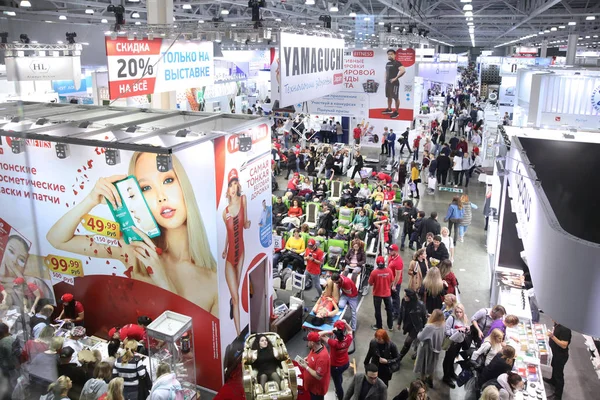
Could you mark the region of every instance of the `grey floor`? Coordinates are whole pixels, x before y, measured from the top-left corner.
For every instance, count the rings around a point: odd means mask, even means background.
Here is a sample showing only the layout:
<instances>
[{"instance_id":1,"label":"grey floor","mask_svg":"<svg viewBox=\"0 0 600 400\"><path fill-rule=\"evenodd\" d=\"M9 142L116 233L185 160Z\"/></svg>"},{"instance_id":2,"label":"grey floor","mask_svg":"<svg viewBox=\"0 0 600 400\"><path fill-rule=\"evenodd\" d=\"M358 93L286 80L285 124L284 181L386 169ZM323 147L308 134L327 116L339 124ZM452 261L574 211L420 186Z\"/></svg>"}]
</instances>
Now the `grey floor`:
<instances>
[{"instance_id":1,"label":"grey floor","mask_svg":"<svg viewBox=\"0 0 600 400\"><path fill-rule=\"evenodd\" d=\"M485 195L485 184L472 181L465 191L473 202L479 206L479 210L474 210L472 224L467 232L463 243L458 243L455 253L454 271L459 281L461 290L460 301L464 304L468 314L472 314L480 308L487 306L489 301L490 276L485 243L484 218L481 212ZM562 399L600 399L600 383L593 370L582 335L575 334L571 345L570 358L565 370L565 393ZM374 309L370 293L361 303L358 315L358 326L355 336L356 349L350 358L356 360L358 372L363 372L363 361L367 351L369 342L373 337L373 332L370 327L374 322ZM437 211L443 227L443 217L452 198L453 193L436 191L435 195L427 195L421 189L421 198L416 204L417 208L426 212ZM416 377L412 370L412 361L408 357L403 360L400 371L395 373L389 385L389 400L394 397ZM442 371L441 360L434 381L435 389L429 392L430 400L445 399L461 399L465 396L463 390L459 388L452 390L441 382ZM292 358L298 354L305 357L308 351L300 333L286 344ZM402 253L405 267L403 286L408 282L406 268L413 253L408 249ZM395 331L390 334L393 341L401 348L405 338L401 332ZM376 149L363 149L363 153L376 158L378 153ZM307 292L308 306L312 306L312 299L317 292ZM344 386L349 383L352 373L350 368L345 374ZM326 399L336 399L332 383ZM279 178L279 186L285 188L285 181ZM544 375L549 377L550 369L544 369ZM549 395L553 389L548 389Z\"/></svg>"}]
</instances>

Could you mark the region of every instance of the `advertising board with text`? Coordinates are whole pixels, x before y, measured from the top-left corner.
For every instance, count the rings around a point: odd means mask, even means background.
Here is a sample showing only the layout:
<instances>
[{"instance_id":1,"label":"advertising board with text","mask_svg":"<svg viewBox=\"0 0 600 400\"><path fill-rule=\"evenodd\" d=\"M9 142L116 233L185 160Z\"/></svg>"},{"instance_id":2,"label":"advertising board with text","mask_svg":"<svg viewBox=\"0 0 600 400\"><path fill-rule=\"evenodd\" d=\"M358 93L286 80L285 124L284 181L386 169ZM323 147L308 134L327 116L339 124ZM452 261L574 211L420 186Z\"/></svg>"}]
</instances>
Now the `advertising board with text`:
<instances>
[{"instance_id":1,"label":"advertising board with text","mask_svg":"<svg viewBox=\"0 0 600 400\"><path fill-rule=\"evenodd\" d=\"M178 41L174 42L166 39L138 40L129 40L125 38L113 39L106 37L106 50L108 61L109 87L110 99L123 98L205 86L213 84L215 74L214 69L213 46L211 42Z\"/></svg>"},{"instance_id":2,"label":"advertising board with text","mask_svg":"<svg viewBox=\"0 0 600 400\"><path fill-rule=\"evenodd\" d=\"M218 138L215 142L215 150L217 210L218 263L219 293L223 300L220 303L221 349L226 378L237 366L234 355L242 353L245 338L251 331L251 314L257 314L249 307L252 294L252 284L249 273L258 268L268 269L267 277L271 277L272 234L271 207L271 174L270 129L265 123L244 133L245 136L253 138L251 148L247 149L240 145L239 136L233 134ZM270 278L266 288L272 288Z\"/></svg>"},{"instance_id":3,"label":"advertising board with text","mask_svg":"<svg viewBox=\"0 0 600 400\"><path fill-rule=\"evenodd\" d=\"M344 79L342 91L338 94L352 94L367 97L360 102L368 105L368 113L365 117L371 119L406 121L413 121L415 62L415 50L410 49L392 49L396 54L390 53L390 60L386 51L382 49L368 50L353 50L346 53L344 61ZM346 98L326 96L315 99L315 103L326 102L331 110L336 109L354 113L353 109L337 103L347 103ZM399 79L395 79L400 68L400 63L406 72ZM389 72L396 76L390 76L386 83L386 76ZM362 114L344 114L355 117L362 116Z\"/></svg>"},{"instance_id":4,"label":"advertising board with text","mask_svg":"<svg viewBox=\"0 0 600 400\"><path fill-rule=\"evenodd\" d=\"M279 100L282 107L293 105L340 91L343 87L344 65L344 49L345 43L343 39L309 36L283 32L280 35L280 45L278 55L271 67L272 71L272 95L273 99Z\"/></svg>"},{"instance_id":5,"label":"advertising board with text","mask_svg":"<svg viewBox=\"0 0 600 400\"><path fill-rule=\"evenodd\" d=\"M155 318L166 309L189 316L193 319L197 378L198 385L217 390L221 387L222 378L220 342L219 280L217 270L215 171L214 144L206 142L175 153L172 157L173 167L168 171L158 171L156 154L120 150L121 161L116 165L107 165L102 149L70 144L70 156L65 159L57 159L54 142L45 147L28 140L25 152L18 154L11 153L10 138L4 137L0 147L4 150L0 156L0 253L2 257L0 280L11 293L13 279L22 276L42 289L42 297L52 302L66 292L72 293L84 306L87 332L106 337L107 328L136 322L138 316L145 315ZM106 198L125 207L129 222L134 224L142 240L126 241L125 228L113 217ZM145 234L153 229L155 223L158 227L159 234Z\"/></svg>"},{"instance_id":6,"label":"advertising board with text","mask_svg":"<svg viewBox=\"0 0 600 400\"><path fill-rule=\"evenodd\" d=\"M74 81L75 88L79 88L81 81L81 64L79 56L64 56L60 57L5 57L7 81L29 81L70 80Z\"/></svg>"}]
</instances>

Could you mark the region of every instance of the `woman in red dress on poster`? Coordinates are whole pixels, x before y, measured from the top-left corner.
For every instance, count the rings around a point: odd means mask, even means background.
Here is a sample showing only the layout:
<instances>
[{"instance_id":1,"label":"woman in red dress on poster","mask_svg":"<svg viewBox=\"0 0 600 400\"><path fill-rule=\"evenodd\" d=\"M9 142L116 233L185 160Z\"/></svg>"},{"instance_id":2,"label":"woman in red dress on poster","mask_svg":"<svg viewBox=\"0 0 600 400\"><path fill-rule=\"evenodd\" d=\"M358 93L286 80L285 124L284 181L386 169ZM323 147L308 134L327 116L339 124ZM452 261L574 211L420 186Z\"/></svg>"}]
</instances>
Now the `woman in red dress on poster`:
<instances>
[{"instance_id":1,"label":"woman in red dress on poster","mask_svg":"<svg viewBox=\"0 0 600 400\"><path fill-rule=\"evenodd\" d=\"M235 168L229 172L228 179L228 185L226 193L228 204L223 212L223 220L225 224L227 232L224 249L222 255L226 262L225 267L225 277L231 294L230 307L230 319L233 319L237 335L240 335L240 315L239 292L241 276L243 269L245 249L244 244L243 230L250 228L251 223L247 217L247 205L246 196L242 195L238 172Z\"/></svg>"}]
</instances>

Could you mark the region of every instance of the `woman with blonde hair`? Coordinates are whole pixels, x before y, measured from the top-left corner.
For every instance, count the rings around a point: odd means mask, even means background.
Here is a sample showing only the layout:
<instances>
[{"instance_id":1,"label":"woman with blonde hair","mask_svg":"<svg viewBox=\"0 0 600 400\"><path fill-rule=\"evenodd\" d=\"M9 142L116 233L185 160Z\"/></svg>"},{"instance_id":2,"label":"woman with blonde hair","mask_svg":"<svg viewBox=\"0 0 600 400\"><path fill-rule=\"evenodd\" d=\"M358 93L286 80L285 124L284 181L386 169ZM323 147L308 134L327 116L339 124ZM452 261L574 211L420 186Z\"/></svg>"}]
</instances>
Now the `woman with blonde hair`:
<instances>
[{"instance_id":1,"label":"woman with blonde hair","mask_svg":"<svg viewBox=\"0 0 600 400\"><path fill-rule=\"evenodd\" d=\"M498 390L495 385L490 385L485 388L482 392L481 396L479 400L499 400L500 398L500 394Z\"/></svg>"},{"instance_id":2,"label":"woman with blonde hair","mask_svg":"<svg viewBox=\"0 0 600 400\"><path fill-rule=\"evenodd\" d=\"M422 285L423 279L427 275L429 268L427 258L426 249L423 248L418 250L414 253L413 258L409 265L408 273L409 277L408 288L418 293Z\"/></svg>"},{"instance_id":3,"label":"woman with blonde hair","mask_svg":"<svg viewBox=\"0 0 600 400\"><path fill-rule=\"evenodd\" d=\"M504 334L500 329L495 329L491 331L489 336L485 338L485 339L481 345L471 356L471 360L478 361L480 356L485 356L483 366L487 366L498 352L502 351L502 346ZM482 364L479 361L478 364Z\"/></svg>"},{"instance_id":4,"label":"woman with blonde hair","mask_svg":"<svg viewBox=\"0 0 600 400\"><path fill-rule=\"evenodd\" d=\"M446 294L444 297L443 304L441 309L444 314L444 315L447 320L449 316L453 314L454 310L454 309L458 303L458 301L455 295L453 294Z\"/></svg>"},{"instance_id":5,"label":"woman with blonde hair","mask_svg":"<svg viewBox=\"0 0 600 400\"><path fill-rule=\"evenodd\" d=\"M423 280L421 291L423 301L429 314L432 314L434 310L442 308L442 300L445 293L443 293L445 288L441 277L440 270L436 267L432 267L428 270L427 274Z\"/></svg>"},{"instance_id":6,"label":"woman with blonde hair","mask_svg":"<svg viewBox=\"0 0 600 400\"><path fill-rule=\"evenodd\" d=\"M462 204L464 213L463 212L463 217L458 226L459 232L459 241L464 243L464 235L471 224L472 220L472 210L477 210L478 206L475 204L470 202L469 196L467 194L463 194L460 199Z\"/></svg>"},{"instance_id":7,"label":"woman with blonde hair","mask_svg":"<svg viewBox=\"0 0 600 400\"><path fill-rule=\"evenodd\" d=\"M55 223L46 235L47 239L54 248L67 252L104 259L112 259L124 262L125 270L124 275L159 287L179 295L218 317L218 292L216 272L216 262L211 252L206 232L191 183L183 167L176 156L172 156L173 169L165 172L158 171L156 167L157 154L134 152L129 165L128 174L135 176L138 181L146 203L161 230L160 236L150 239L145 233L134 227L134 231L144 240L126 243L124 239L119 239L119 246L103 245L90 240L89 235L75 233L84 216L97 206L110 202L115 209L122 205L123 201L115 186L116 182L126 179L128 175L115 175L99 179L90 193ZM197 290L200 284L203 290Z\"/></svg>"},{"instance_id":8,"label":"woman with blonde hair","mask_svg":"<svg viewBox=\"0 0 600 400\"><path fill-rule=\"evenodd\" d=\"M440 273L447 293L455 295L457 291L458 282L456 277L452 270L452 260L447 259L440 262L439 267Z\"/></svg>"},{"instance_id":9,"label":"woman with blonde hair","mask_svg":"<svg viewBox=\"0 0 600 400\"><path fill-rule=\"evenodd\" d=\"M440 231L441 242L445 245L448 251L449 255L449 258L453 263L455 250L454 243L454 242L450 236L450 232L448 228L446 227L442 227Z\"/></svg>"},{"instance_id":10,"label":"woman with blonde hair","mask_svg":"<svg viewBox=\"0 0 600 400\"><path fill-rule=\"evenodd\" d=\"M68 392L72 387L72 382L70 378L64 375L59 377L59 378L48 386L48 394L47 399L60 400L70 400L68 396Z\"/></svg>"},{"instance_id":11,"label":"woman with blonde hair","mask_svg":"<svg viewBox=\"0 0 600 400\"><path fill-rule=\"evenodd\" d=\"M138 342L134 340L126 340L124 345L125 353L115 361L113 369L113 376L117 376L123 378L127 378L122 391L125 397L129 400L145 400L143 399L138 399L138 388L141 382L141 379L145 379L147 372L142 360L142 358L134 354L134 353L138 347ZM110 391L110 384L109 386L109 393Z\"/></svg>"},{"instance_id":12,"label":"woman with blonde hair","mask_svg":"<svg viewBox=\"0 0 600 400\"><path fill-rule=\"evenodd\" d=\"M32 360L37 355L49 349L50 344L55 333L54 327L48 325L43 328L37 338L28 340L23 347L21 355L21 362L26 362Z\"/></svg>"},{"instance_id":13,"label":"woman with blonde hair","mask_svg":"<svg viewBox=\"0 0 600 400\"><path fill-rule=\"evenodd\" d=\"M420 375L422 381L426 383L429 387L433 389L433 380L432 376L434 372L438 362L445 334L445 322L443 313L439 309L435 309L431 315L422 331L417 336L419 343L414 369L414 372Z\"/></svg>"},{"instance_id":14,"label":"woman with blonde hair","mask_svg":"<svg viewBox=\"0 0 600 400\"><path fill-rule=\"evenodd\" d=\"M119 377L113 379L109 382L107 392L100 397L99 400L129 400L133 397L127 397L124 390L125 386L124 379Z\"/></svg>"},{"instance_id":15,"label":"woman with blonde hair","mask_svg":"<svg viewBox=\"0 0 600 400\"><path fill-rule=\"evenodd\" d=\"M467 349L470 342L466 341L466 336L470 329L470 322L466 315L465 309L462 304L457 304L454 310L454 313L446 319L445 328L445 333L451 342L446 352L443 362L443 370L444 374L443 378L443 382L453 389L455 386L453 379L457 379L457 376L454 370L454 362L461 349Z\"/></svg>"}]
</instances>

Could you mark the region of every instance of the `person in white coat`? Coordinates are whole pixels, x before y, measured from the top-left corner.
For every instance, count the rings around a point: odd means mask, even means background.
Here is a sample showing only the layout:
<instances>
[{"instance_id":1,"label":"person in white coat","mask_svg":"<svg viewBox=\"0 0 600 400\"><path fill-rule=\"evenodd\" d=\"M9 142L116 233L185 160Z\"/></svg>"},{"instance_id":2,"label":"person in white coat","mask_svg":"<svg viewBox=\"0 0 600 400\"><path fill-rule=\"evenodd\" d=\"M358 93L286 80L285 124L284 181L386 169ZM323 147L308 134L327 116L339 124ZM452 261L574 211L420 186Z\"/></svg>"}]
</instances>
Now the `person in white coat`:
<instances>
[{"instance_id":1,"label":"person in white coat","mask_svg":"<svg viewBox=\"0 0 600 400\"><path fill-rule=\"evenodd\" d=\"M157 369L156 375L157 377L152 387L148 400L184 400L183 389L180 383L176 378L175 373L172 373L169 365L165 363L161 363Z\"/></svg>"}]
</instances>

